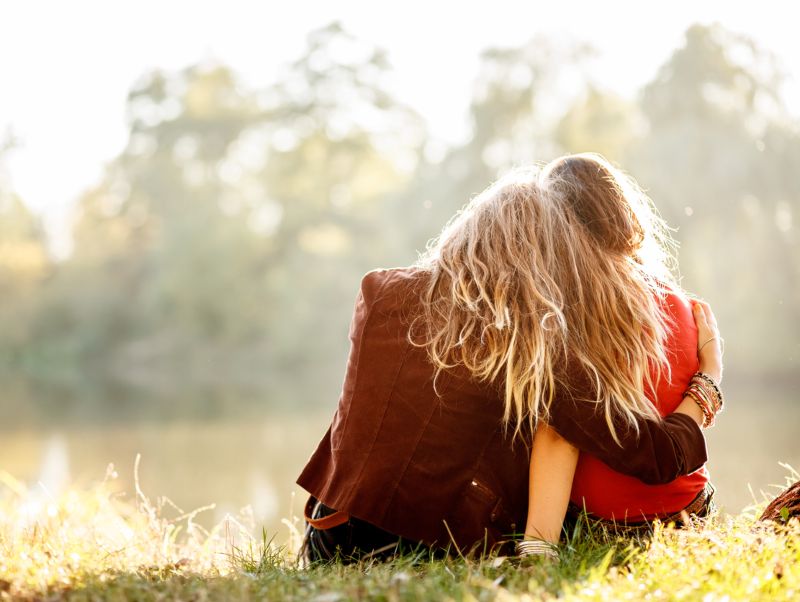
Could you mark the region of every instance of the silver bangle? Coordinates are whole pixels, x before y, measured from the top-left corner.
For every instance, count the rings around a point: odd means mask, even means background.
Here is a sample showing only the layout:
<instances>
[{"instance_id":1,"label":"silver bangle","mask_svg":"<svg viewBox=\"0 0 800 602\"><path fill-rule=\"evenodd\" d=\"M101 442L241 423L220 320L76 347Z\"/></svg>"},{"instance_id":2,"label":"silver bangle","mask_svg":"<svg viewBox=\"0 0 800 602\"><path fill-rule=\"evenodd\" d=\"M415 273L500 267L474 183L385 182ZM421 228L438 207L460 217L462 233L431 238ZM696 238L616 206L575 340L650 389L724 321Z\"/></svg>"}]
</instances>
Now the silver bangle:
<instances>
[{"instance_id":1,"label":"silver bangle","mask_svg":"<svg viewBox=\"0 0 800 602\"><path fill-rule=\"evenodd\" d=\"M520 540L516 542L516 552L520 557L537 555L544 556L554 559L558 559L557 545L543 540L529 539L531 540Z\"/></svg>"}]
</instances>

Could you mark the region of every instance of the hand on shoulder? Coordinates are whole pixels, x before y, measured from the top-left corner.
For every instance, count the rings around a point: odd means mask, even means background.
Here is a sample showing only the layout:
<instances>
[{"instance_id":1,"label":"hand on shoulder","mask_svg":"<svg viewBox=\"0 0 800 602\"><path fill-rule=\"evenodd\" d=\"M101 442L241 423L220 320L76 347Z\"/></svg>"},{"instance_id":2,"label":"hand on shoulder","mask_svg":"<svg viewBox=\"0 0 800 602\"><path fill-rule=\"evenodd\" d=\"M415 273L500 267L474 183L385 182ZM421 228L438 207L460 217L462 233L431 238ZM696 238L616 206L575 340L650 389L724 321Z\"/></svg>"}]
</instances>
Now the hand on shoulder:
<instances>
[{"instance_id":1,"label":"hand on shoulder","mask_svg":"<svg viewBox=\"0 0 800 602\"><path fill-rule=\"evenodd\" d=\"M722 358L723 354L722 340L714 313L707 302L699 300L692 300L693 313L698 330L698 355L700 371L709 375L719 384L722 378L723 366Z\"/></svg>"}]
</instances>

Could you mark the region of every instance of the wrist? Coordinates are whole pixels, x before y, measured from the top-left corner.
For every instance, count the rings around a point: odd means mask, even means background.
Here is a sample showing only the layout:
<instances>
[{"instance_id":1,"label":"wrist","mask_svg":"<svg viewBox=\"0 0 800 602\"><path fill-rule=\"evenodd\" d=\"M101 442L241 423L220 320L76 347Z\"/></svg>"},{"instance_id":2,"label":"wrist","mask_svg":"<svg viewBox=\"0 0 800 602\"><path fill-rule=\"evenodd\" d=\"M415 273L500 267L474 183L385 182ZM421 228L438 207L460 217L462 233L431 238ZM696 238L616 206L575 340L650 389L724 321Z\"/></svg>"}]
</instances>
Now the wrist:
<instances>
[{"instance_id":1,"label":"wrist","mask_svg":"<svg viewBox=\"0 0 800 602\"><path fill-rule=\"evenodd\" d=\"M704 415L699 405L694 400L691 396L685 395L681 404L676 408L675 412L686 415L693 419L701 428L704 422Z\"/></svg>"},{"instance_id":2,"label":"wrist","mask_svg":"<svg viewBox=\"0 0 800 602\"><path fill-rule=\"evenodd\" d=\"M699 372L706 374L712 378L718 385L721 381L722 375L722 368L721 363L717 362L707 362L701 361L698 368Z\"/></svg>"},{"instance_id":3,"label":"wrist","mask_svg":"<svg viewBox=\"0 0 800 602\"><path fill-rule=\"evenodd\" d=\"M724 402L721 390L719 388L717 379L703 371L699 371L694 374L684 395L692 399L701 410L703 415L702 428L707 428L713 425L717 414L722 411Z\"/></svg>"}]
</instances>

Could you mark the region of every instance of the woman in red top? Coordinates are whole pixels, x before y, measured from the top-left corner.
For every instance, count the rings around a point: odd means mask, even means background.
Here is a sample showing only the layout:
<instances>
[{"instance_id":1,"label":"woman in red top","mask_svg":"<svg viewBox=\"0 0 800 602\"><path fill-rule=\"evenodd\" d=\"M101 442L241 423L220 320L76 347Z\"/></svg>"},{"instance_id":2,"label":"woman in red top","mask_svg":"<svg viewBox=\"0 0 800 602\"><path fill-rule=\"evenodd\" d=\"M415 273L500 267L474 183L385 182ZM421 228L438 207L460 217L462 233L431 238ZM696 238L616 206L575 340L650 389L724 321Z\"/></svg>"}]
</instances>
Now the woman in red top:
<instances>
[{"instance_id":1,"label":"woman in red top","mask_svg":"<svg viewBox=\"0 0 800 602\"><path fill-rule=\"evenodd\" d=\"M568 502L574 510L585 509L588 515L616 525L647 525L651 520L672 517L684 510L696 512L707 508L709 495L708 472L704 467L665 484L646 484L635 478L619 473L589 453L581 452L546 424L540 424L534 442L530 466L529 505L525 542L518 546L521 553L554 554L552 549L544 543L557 543ZM719 335L714 317L706 304L690 300L677 285L660 282L654 291L666 327L659 343L663 353L661 366L653 361L642 383L642 395L661 418L671 413L688 400L696 401L695 418L704 427L713 423L713 416L721 407L721 395L717 387L722 369ZM617 194L618 190L631 190L632 182L597 155L586 154L563 157L544 168L544 185L567 197L567 205L579 213L600 202L629 202L630 194ZM695 381L708 386L708 398L694 388ZM699 354L703 355L703 372L699 373ZM712 402L709 407L702 407L708 401ZM687 397L687 381L690 385Z\"/></svg>"},{"instance_id":2,"label":"woman in red top","mask_svg":"<svg viewBox=\"0 0 800 602\"><path fill-rule=\"evenodd\" d=\"M585 506L593 515L610 520L630 522L646 520L673 514L688 506L703 489L708 481L708 473L704 466L689 475L679 477L670 483L662 485L647 485L632 477L616 472L590 454L580 454L573 480L570 501L580 508ZM699 363L697 357L698 335L689 299L679 291L669 291L665 299L664 309L669 315L673 326L665 343L671 370L671 381L662 378L657 385L655 397L649 397L662 417L672 413L683 400L686 384L698 370Z\"/></svg>"}]
</instances>

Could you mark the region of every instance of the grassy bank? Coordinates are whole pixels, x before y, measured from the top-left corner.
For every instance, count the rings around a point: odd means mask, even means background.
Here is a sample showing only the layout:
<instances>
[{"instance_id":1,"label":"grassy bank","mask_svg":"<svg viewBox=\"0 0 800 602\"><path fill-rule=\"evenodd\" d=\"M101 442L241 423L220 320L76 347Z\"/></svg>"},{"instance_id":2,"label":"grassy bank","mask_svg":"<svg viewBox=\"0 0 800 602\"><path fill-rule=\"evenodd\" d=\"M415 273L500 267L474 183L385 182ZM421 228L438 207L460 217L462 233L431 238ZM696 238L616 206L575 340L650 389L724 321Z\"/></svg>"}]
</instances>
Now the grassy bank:
<instances>
[{"instance_id":1,"label":"grassy bank","mask_svg":"<svg viewBox=\"0 0 800 602\"><path fill-rule=\"evenodd\" d=\"M800 523L794 520L783 526L756 523L753 512L734 517L717 517L708 524L681 531L663 528L647 541L616 539L583 530L572 534L558 562L536 561L523 565L505 558L434 560L423 555L404 557L391 562L297 568L295 553L298 543L298 519L285 520L287 531L272 538L252 537L247 515L230 517L209 531L195 524L196 512L184 513L165 500L149 499L141 490L128 496L116 491L113 470L104 482L92 488L58 494L29 489L9 475L0 473L0 597L17 599L134 600L158 599L209 600L291 599L324 602L355 599L415 600L529 600L556 597L566 599L796 600L800 595Z\"/></svg>"}]
</instances>

